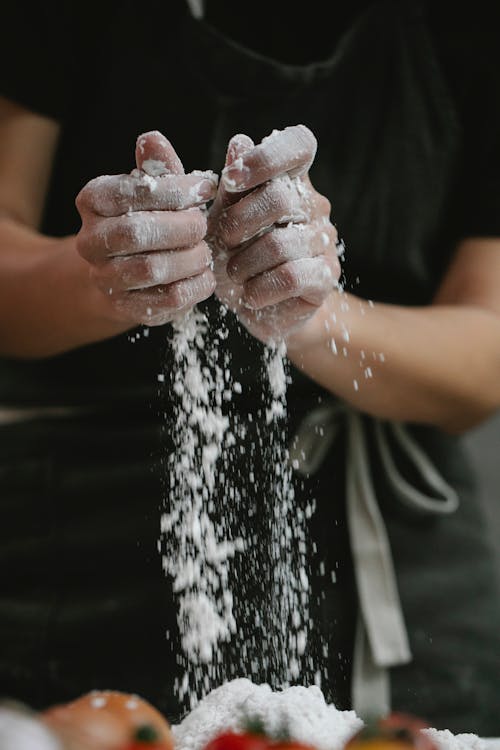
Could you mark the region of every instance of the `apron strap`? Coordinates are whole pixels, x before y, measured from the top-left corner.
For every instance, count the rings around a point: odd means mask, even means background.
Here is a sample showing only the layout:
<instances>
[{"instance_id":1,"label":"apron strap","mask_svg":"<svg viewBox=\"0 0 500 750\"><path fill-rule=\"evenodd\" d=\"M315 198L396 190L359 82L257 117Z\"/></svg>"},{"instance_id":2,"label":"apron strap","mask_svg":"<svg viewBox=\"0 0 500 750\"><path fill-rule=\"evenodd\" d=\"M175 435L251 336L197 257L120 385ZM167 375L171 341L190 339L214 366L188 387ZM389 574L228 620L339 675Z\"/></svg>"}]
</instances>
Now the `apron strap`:
<instances>
[{"instance_id":1,"label":"apron strap","mask_svg":"<svg viewBox=\"0 0 500 750\"><path fill-rule=\"evenodd\" d=\"M357 413L349 411L347 415L348 431L347 471L346 476L347 504L347 518L361 612L375 665L388 667L407 663L412 660L397 585L388 536L373 485L362 419Z\"/></svg>"},{"instance_id":2,"label":"apron strap","mask_svg":"<svg viewBox=\"0 0 500 750\"><path fill-rule=\"evenodd\" d=\"M363 617L359 616L357 620L354 647L352 678L352 704L358 716L362 717L364 721L386 715L390 712L391 700L389 671L375 664L364 624Z\"/></svg>"},{"instance_id":3,"label":"apron strap","mask_svg":"<svg viewBox=\"0 0 500 750\"><path fill-rule=\"evenodd\" d=\"M337 403L322 406L308 414L297 431L290 451L293 467L301 473L309 475L317 471L337 436L340 422L346 425L346 486L347 520L360 608L355 643L352 683L353 709L362 717L386 714L391 710L388 668L409 663L412 658L387 531L376 495L371 469L372 458L367 446L366 423L359 413ZM376 447L386 475L386 479L398 499L405 505L427 514L450 514L458 507L458 495L439 473L435 466L403 425L374 419ZM394 441L431 492L426 494L410 484L398 470L388 437L389 430Z\"/></svg>"}]
</instances>

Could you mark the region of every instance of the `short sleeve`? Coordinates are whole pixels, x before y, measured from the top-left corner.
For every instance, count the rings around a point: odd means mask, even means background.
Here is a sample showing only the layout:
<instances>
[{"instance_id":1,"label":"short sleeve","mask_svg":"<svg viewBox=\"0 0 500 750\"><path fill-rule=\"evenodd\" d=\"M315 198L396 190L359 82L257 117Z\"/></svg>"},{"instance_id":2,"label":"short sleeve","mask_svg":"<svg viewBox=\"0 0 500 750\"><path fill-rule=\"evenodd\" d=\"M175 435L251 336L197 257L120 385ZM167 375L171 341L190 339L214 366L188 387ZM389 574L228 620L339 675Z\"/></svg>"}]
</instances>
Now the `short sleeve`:
<instances>
[{"instance_id":1,"label":"short sleeve","mask_svg":"<svg viewBox=\"0 0 500 750\"><path fill-rule=\"evenodd\" d=\"M66 3L47 2L28 4L13 0L2 9L2 28L0 48L0 95L34 111L60 121L64 119L67 111L75 56L75 26L71 21Z\"/></svg>"}]
</instances>

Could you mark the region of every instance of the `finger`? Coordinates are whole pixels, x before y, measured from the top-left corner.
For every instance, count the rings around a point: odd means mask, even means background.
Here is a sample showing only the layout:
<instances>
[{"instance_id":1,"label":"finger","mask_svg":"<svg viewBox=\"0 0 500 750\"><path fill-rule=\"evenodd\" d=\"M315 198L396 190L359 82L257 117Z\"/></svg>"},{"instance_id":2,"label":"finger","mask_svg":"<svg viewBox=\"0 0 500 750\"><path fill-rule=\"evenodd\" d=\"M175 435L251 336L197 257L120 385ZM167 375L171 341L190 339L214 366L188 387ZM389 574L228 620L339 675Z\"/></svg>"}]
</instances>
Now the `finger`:
<instances>
[{"instance_id":1,"label":"finger","mask_svg":"<svg viewBox=\"0 0 500 750\"><path fill-rule=\"evenodd\" d=\"M152 326L161 325L171 320L173 316L182 311L190 308L211 296L215 289L215 279L211 270L207 269L197 276L181 280L167 286L159 286L144 290L127 292L118 297L115 301L116 306L123 316L136 323L141 323Z\"/></svg>"},{"instance_id":2,"label":"finger","mask_svg":"<svg viewBox=\"0 0 500 750\"><path fill-rule=\"evenodd\" d=\"M206 233L206 216L198 209L188 209L184 211L168 212L138 212L116 218L98 221L77 236L77 248L81 256L90 263L98 263L115 256L128 255L158 250L172 250L196 245L202 241Z\"/></svg>"},{"instance_id":3,"label":"finger","mask_svg":"<svg viewBox=\"0 0 500 750\"><path fill-rule=\"evenodd\" d=\"M236 161L246 152L254 148L254 142L250 137L244 134L236 134L230 139L226 154L226 166L232 164ZM222 210L239 199L242 195L227 191L224 185L220 182L216 197L210 211L211 217L218 217Z\"/></svg>"},{"instance_id":4,"label":"finger","mask_svg":"<svg viewBox=\"0 0 500 750\"><path fill-rule=\"evenodd\" d=\"M157 176L169 173L180 175L184 173L184 168L181 161L169 140L161 133L155 130L144 133L137 138L135 155L137 167L152 176Z\"/></svg>"},{"instance_id":5,"label":"finger","mask_svg":"<svg viewBox=\"0 0 500 750\"><path fill-rule=\"evenodd\" d=\"M223 169L221 180L227 192L238 192L252 188L274 178L287 173L291 176L306 173L314 160L317 147L317 141L310 129L303 125L289 126L282 131L275 131L251 150L229 164Z\"/></svg>"},{"instance_id":6,"label":"finger","mask_svg":"<svg viewBox=\"0 0 500 750\"><path fill-rule=\"evenodd\" d=\"M270 305L275 305L288 299L298 297L314 305L321 305L326 296L336 285L336 280L331 270L330 263L321 255L316 258L305 258L300 260L288 262L272 270L255 277L245 283L243 300L246 305L255 310L261 309Z\"/></svg>"},{"instance_id":7,"label":"finger","mask_svg":"<svg viewBox=\"0 0 500 750\"><path fill-rule=\"evenodd\" d=\"M310 217L310 192L299 179L294 179L284 176L275 179L253 190L233 205L228 207L220 216L218 226L218 237L221 244L228 249L233 249L255 237L276 224L281 224L307 222Z\"/></svg>"},{"instance_id":8,"label":"finger","mask_svg":"<svg viewBox=\"0 0 500 750\"><path fill-rule=\"evenodd\" d=\"M217 186L217 176L211 171L191 173L187 175L164 175L155 179L135 169L131 175L107 175L98 177L90 181L80 192L76 200L77 208L82 215L89 212L104 217L120 216L134 211L171 210L181 210L203 204L215 197Z\"/></svg>"},{"instance_id":9,"label":"finger","mask_svg":"<svg viewBox=\"0 0 500 750\"><path fill-rule=\"evenodd\" d=\"M320 225L291 224L284 227L277 227L261 236L231 257L227 264L227 273L234 282L241 284L253 277L272 269L286 262L308 257L314 257L324 254L327 246L335 247L337 234L335 228L330 224Z\"/></svg>"},{"instance_id":10,"label":"finger","mask_svg":"<svg viewBox=\"0 0 500 750\"><path fill-rule=\"evenodd\" d=\"M168 285L177 281L198 275L211 265L211 252L206 243L202 242L194 247L182 250L159 252L115 258L100 266L93 267L92 276L98 287L105 293L110 295L132 290L149 288L155 286Z\"/></svg>"},{"instance_id":11,"label":"finger","mask_svg":"<svg viewBox=\"0 0 500 750\"><path fill-rule=\"evenodd\" d=\"M268 342L285 339L304 324L318 311L318 307L300 298L292 298L273 306L268 307L263 311L249 311L242 309L239 313L242 323L251 331L255 331L259 338Z\"/></svg>"}]
</instances>

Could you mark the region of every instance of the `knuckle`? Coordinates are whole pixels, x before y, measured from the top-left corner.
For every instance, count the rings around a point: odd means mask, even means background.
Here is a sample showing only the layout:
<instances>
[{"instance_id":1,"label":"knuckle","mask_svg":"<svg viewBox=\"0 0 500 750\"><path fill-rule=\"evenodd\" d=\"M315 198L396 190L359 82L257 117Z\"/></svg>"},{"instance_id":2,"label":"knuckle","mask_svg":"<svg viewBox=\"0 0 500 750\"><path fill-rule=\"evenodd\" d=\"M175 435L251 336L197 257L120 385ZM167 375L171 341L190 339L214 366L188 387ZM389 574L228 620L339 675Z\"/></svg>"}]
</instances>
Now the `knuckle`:
<instances>
[{"instance_id":1,"label":"knuckle","mask_svg":"<svg viewBox=\"0 0 500 750\"><path fill-rule=\"evenodd\" d=\"M184 301L184 305L187 302L194 304L202 301L211 295L215 290L216 284L215 277L211 270L207 270L190 280L189 299Z\"/></svg>"},{"instance_id":2,"label":"knuckle","mask_svg":"<svg viewBox=\"0 0 500 750\"><path fill-rule=\"evenodd\" d=\"M118 262L117 269L122 280L125 284L132 285L148 285L154 282L159 275L157 269L155 269L151 258L139 255L132 258L128 258Z\"/></svg>"},{"instance_id":3,"label":"knuckle","mask_svg":"<svg viewBox=\"0 0 500 750\"><path fill-rule=\"evenodd\" d=\"M147 245L147 224L142 217L140 218L133 214L123 216L117 220L110 234L110 245L114 252L119 252L122 250L138 248L142 248Z\"/></svg>"},{"instance_id":4,"label":"knuckle","mask_svg":"<svg viewBox=\"0 0 500 750\"><path fill-rule=\"evenodd\" d=\"M90 278L93 284L104 294L113 300L115 303L120 301L121 295L121 289L117 283L111 269L106 264L101 266L93 266L90 270Z\"/></svg>"},{"instance_id":5,"label":"knuckle","mask_svg":"<svg viewBox=\"0 0 500 750\"><path fill-rule=\"evenodd\" d=\"M207 232L207 218L205 214L198 209L191 209L190 212L192 218L191 223L192 238L194 242L200 242L205 236Z\"/></svg>"},{"instance_id":6,"label":"knuckle","mask_svg":"<svg viewBox=\"0 0 500 750\"><path fill-rule=\"evenodd\" d=\"M240 220L235 210L230 209L221 213L217 229L217 238L226 248L231 249L231 238L239 232L240 224Z\"/></svg>"},{"instance_id":7,"label":"knuckle","mask_svg":"<svg viewBox=\"0 0 500 750\"><path fill-rule=\"evenodd\" d=\"M319 213L324 215L329 216L331 212L331 203L327 197L318 193L318 197L317 204Z\"/></svg>"},{"instance_id":8,"label":"knuckle","mask_svg":"<svg viewBox=\"0 0 500 750\"><path fill-rule=\"evenodd\" d=\"M134 247L144 244L144 238L145 222L141 219L140 221L135 215L131 214L124 217L122 221L119 222L118 226L120 227L119 231L122 235L122 240Z\"/></svg>"},{"instance_id":9,"label":"knuckle","mask_svg":"<svg viewBox=\"0 0 500 750\"><path fill-rule=\"evenodd\" d=\"M93 231L83 227L76 236L76 248L79 255L86 261L91 262L96 258L96 239Z\"/></svg>"},{"instance_id":10,"label":"knuckle","mask_svg":"<svg viewBox=\"0 0 500 750\"><path fill-rule=\"evenodd\" d=\"M176 236L177 247L192 247L200 243L205 237L207 233L207 218L198 208L192 208L172 213L175 217L169 228L166 224L164 228L165 233L172 243Z\"/></svg>"},{"instance_id":11,"label":"knuckle","mask_svg":"<svg viewBox=\"0 0 500 750\"><path fill-rule=\"evenodd\" d=\"M76 197L75 202L76 207L80 214L94 210L95 183L97 182L98 178L96 178L85 185L80 191Z\"/></svg>"},{"instance_id":12,"label":"knuckle","mask_svg":"<svg viewBox=\"0 0 500 750\"><path fill-rule=\"evenodd\" d=\"M183 305L185 301L185 293L180 282L175 282L169 286L166 295L165 301L168 308L172 310L176 310L180 309Z\"/></svg>"},{"instance_id":13,"label":"knuckle","mask_svg":"<svg viewBox=\"0 0 500 750\"><path fill-rule=\"evenodd\" d=\"M282 214L289 212L291 201L290 191L284 189L284 184L282 180L274 180L265 187L262 196L262 200L268 202L270 208L277 213Z\"/></svg>"},{"instance_id":14,"label":"knuckle","mask_svg":"<svg viewBox=\"0 0 500 750\"><path fill-rule=\"evenodd\" d=\"M276 264L283 260L287 255L287 239L288 233L284 230L272 230L265 235L262 239L263 250L271 263Z\"/></svg>"},{"instance_id":15,"label":"knuckle","mask_svg":"<svg viewBox=\"0 0 500 750\"><path fill-rule=\"evenodd\" d=\"M277 280L280 286L289 291L293 291L299 288L300 284L300 279L295 267L292 263L288 263L281 266L277 273Z\"/></svg>"},{"instance_id":16,"label":"knuckle","mask_svg":"<svg viewBox=\"0 0 500 750\"><path fill-rule=\"evenodd\" d=\"M245 280L246 274L241 264L241 260L237 257L229 260L226 267L226 272L229 277L232 281L236 283L240 283Z\"/></svg>"},{"instance_id":17,"label":"knuckle","mask_svg":"<svg viewBox=\"0 0 500 750\"><path fill-rule=\"evenodd\" d=\"M134 198L137 186L135 181L129 175L119 175L110 182L109 189L109 194L108 198L110 203L119 211L126 212L130 208Z\"/></svg>"},{"instance_id":18,"label":"knuckle","mask_svg":"<svg viewBox=\"0 0 500 750\"><path fill-rule=\"evenodd\" d=\"M196 252L193 260L195 269L201 272L205 269L211 264L212 260L212 254L208 245L208 244L204 241L195 248Z\"/></svg>"}]
</instances>

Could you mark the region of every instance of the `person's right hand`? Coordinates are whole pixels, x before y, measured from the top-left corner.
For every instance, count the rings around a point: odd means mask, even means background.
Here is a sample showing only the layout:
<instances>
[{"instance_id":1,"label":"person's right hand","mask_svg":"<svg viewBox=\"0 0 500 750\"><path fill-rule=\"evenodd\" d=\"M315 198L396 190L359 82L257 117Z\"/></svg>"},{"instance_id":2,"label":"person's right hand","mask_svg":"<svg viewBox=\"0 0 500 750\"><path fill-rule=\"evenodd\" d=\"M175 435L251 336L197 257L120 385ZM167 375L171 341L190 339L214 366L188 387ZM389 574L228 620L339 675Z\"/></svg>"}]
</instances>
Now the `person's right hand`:
<instances>
[{"instance_id":1,"label":"person's right hand","mask_svg":"<svg viewBox=\"0 0 500 750\"><path fill-rule=\"evenodd\" d=\"M162 325L210 296L215 288L215 279L211 267L211 252L204 239L207 228L204 207L216 194L218 177L211 171L185 174L182 164L171 144L160 132L152 131L142 135L137 139L136 154L137 168L130 174L103 176L91 180L77 196L76 205L82 220L82 227L76 238L78 252L88 263L91 282L100 290L101 314L110 320L132 327L139 324Z\"/></svg>"}]
</instances>

